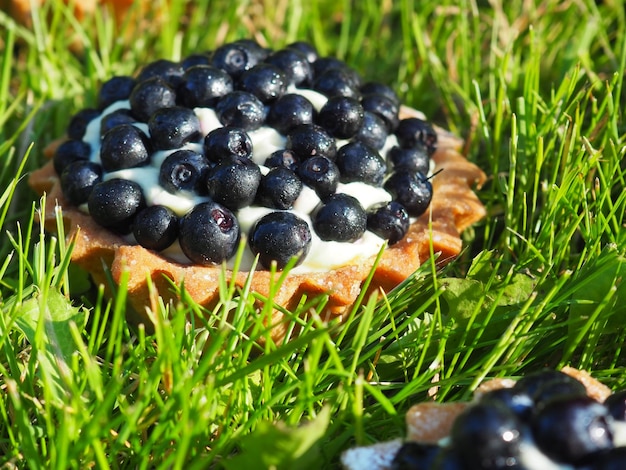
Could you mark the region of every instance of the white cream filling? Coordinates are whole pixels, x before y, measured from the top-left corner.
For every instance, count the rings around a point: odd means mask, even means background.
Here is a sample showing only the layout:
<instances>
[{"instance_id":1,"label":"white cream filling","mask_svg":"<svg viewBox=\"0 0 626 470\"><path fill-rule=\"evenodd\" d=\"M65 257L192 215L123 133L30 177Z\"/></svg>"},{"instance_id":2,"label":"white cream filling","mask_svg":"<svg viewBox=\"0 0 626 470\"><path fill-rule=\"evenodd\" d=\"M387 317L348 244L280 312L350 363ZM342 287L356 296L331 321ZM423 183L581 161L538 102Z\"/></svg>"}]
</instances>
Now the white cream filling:
<instances>
[{"instance_id":1,"label":"white cream filling","mask_svg":"<svg viewBox=\"0 0 626 470\"><path fill-rule=\"evenodd\" d=\"M294 204L292 211L308 223L313 235L308 257L292 271L296 273L320 271L338 268L376 255L386 241L368 230L357 242L349 243L322 240L316 235L309 215L321 201L313 190L305 185L300 195ZM106 173L103 179L121 178L137 182L141 186L148 205L163 205L171 209L179 216L183 216L197 204L211 199L183 191L173 194L160 187L158 180L160 167L167 156L180 149L153 152L150 165ZM286 138L271 127L266 126L248 133L253 145L253 161L260 166L263 175L270 171L262 164L274 151L284 149ZM376 203L390 201L392 196L383 189L356 182L339 185L337 192L345 193L357 198L365 209ZM252 205L236 212L242 235L246 236L256 221L265 214L276 210ZM83 140L91 145L91 161L100 164L101 118L92 120L87 126ZM222 126L214 110L210 108L195 108L194 112L199 119L203 137L215 129ZM315 109L319 111L328 100L324 95L313 90L305 89L298 89L291 87L288 92L301 94L312 103ZM165 256L179 262L189 262L183 254L178 241L161 253ZM102 112L101 117L119 109L130 109L129 100L114 102ZM240 266L240 270L249 270L253 264L254 255L247 246ZM397 144L397 139L391 134L380 154ZM189 143L181 148L202 152L204 147L198 143ZM134 122L135 126L149 136L148 124ZM337 140L338 148L349 141ZM228 266L232 267L234 260L227 261ZM86 206L79 208L87 213Z\"/></svg>"}]
</instances>

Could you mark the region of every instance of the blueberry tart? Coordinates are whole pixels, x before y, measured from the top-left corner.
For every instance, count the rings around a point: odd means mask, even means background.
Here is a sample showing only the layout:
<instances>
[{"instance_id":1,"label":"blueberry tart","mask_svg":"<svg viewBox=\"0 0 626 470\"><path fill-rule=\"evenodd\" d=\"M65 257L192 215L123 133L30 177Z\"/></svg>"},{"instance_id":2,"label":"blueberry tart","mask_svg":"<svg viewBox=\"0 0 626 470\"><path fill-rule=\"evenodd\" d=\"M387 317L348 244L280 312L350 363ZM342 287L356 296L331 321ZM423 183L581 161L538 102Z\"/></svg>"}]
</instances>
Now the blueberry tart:
<instances>
[{"instance_id":1,"label":"blueberry tart","mask_svg":"<svg viewBox=\"0 0 626 470\"><path fill-rule=\"evenodd\" d=\"M428 122L423 114L401 104L394 90L383 84L364 80L356 71L337 59L320 56L312 45L300 42L273 51L250 40L239 40L176 62L160 59L143 67L132 76L115 76L102 84L94 108L80 111L71 118L65 136L45 148L50 162L30 175L29 183L39 194L48 193L45 223L53 230L55 204L62 208L68 236L77 237L72 260L90 272L98 283L105 280L104 266L110 270L116 282L128 270L128 297L139 313L149 304L147 276L162 296L171 298L170 282L183 282L191 297L207 307L218 300L219 278L224 274L242 287L253 270L251 288L263 296L268 295L275 271L291 268L273 301L290 310L305 295L329 294L324 316L328 319L346 314L357 297L380 251L384 249L369 288L372 292L393 289L435 252L439 263L445 263L461 252L460 232L486 215L474 191L486 178L482 171L458 152L463 141ZM278 310L273 320L275 341L282 338L286 327Z\"/></svg>"}]
</instances>

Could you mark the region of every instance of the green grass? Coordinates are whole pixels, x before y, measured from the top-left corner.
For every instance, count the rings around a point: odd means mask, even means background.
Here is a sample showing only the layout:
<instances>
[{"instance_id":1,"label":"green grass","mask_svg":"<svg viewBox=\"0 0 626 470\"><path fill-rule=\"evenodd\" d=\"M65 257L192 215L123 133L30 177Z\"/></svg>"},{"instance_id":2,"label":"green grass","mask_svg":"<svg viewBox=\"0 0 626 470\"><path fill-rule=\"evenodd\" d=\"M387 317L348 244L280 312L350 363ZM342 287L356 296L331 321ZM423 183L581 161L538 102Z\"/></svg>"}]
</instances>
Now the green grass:
<instances>
[{"instance_id":1,"label":"green grass","mask_svg":"<svg viewBox=\"0 0 626 470\"><path fill-rule=\"evenodd\" d=\"M120 34L107 14L79 23L59 1L46 2L45 10L34 13L31 28L21 27L0 11L0 409L0 458L7 468L278 468L332 468L347 447L403 435L403 415L410 405L424 399L436 379L438 400L466 400L484 377L520 375L538 368L568 365L585 368L613 388L625 387L626 243L626 130L622 116L626 57L625 4L620 1L483 2L337 1L219 2L174 0L162 3L171 21L139 34ZM268 312L254 313L251 306L256 294L223 284L219 305L209 311L193 303L179 285L181 302L161 305L151 314L160 318L155 329L129 321L123 282L109 298L101 287L85 284L82 272L68 262L72 247L61 237L43 232L36 222L42 202L27 187L24 175L41 165L45 143L62 134L73 112L95 104L97 86L113 74L130 74L152 58L176 58L241 37L252 37L274 49L299 39L312 41L322 53L340 56L369 78L390 83L406 102L466 139L465 153L491 176L480 194L489 216L464 234L464 253L441 271L431 262L377 304L364 297L346 325L324 324L317 318L298 320L299 313L322 307L326 298L305 299L295 312L286 312L301 331L287 343L258 347L254 340L268 336L262 319Z\"/></svg>"}]
</instances>

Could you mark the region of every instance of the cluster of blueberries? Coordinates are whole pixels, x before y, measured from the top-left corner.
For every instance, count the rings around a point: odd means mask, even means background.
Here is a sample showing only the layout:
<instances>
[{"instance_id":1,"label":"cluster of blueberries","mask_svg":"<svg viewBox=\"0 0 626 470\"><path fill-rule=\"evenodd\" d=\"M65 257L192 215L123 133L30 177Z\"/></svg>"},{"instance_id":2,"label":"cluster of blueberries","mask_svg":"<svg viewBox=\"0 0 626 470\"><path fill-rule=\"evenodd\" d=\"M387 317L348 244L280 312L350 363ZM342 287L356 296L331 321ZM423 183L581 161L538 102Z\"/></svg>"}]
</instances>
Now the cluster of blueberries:
<instances>
[{"instance_id":1,"label":"cluster of blueberries","mask_svg":"<svg viewBox=\"0 0 626 470\"><path fill-rule=\"evenodd\" d=\"M408 230L410 217L424 214L432 197L432 186L428 178L430 158L436 147L436 134L428 123L418 118L399 119L400 100L390 87L374 82L364 83L356 72L338 59L320 56L309 43L298 42L276 51L265 49L252 40L240 40L222 46L209 53L191 55L179 62L158 60L142 68L137 77L117 76L104 83L99 92L97 109L83 109L71 119L67 132L69 139L58 148L53 160L66 198L75 205L87 204L90 215L101 225L121 234L133 233L138 243L149 249L161 251L178 239L185 255L196 264L220 263L234 255L241 234L235 211L254 204L277 210L261 218L248 235L249 245L265 267L275 261L280 269L294 256L301 262L308 252L312 237L309 224L290 211L305 185L313 189L322 202L311 216L314 231L323 240L354 242L368 229L393 244L402 239ZM103 177L103 173L147 166L156 151L177 149L164 160L159 170L159 184L170 193L188 192L208 198L180 218L170 207L155 205L147 207L141 185L129 179ZM270 170L263 174L253 159L249 133L268 125L286 137L285 148L272 153L263 164ZM358 181L387 190L393 200L364 208L356 198L336 191L338 184ZM100 119L100 162L91 161L91 144L84 138L87 127L93 119ZM194 108L212 108L222 125L204 136ZM303 93L293 93L294 88L317 91L328 99L318 111ZM102 113L108 106L127 99L131 107ZM380 156L391 134L398 142ZM137 124L147 124L149 136Z\"/></svg>"},{"instance_id":2,"label":"cluster of blueberries","mask_svg":"<svg viewBox=\"0 0 626 470\"><path fill-rule=\"evenodd\" d=\"M490 469L549 470L553 469L574 470L623 470L626 466L626 390L616 392L601 403L587 396L585 387L577 380L561 372L550 370L544 370L521 378L511 389L500 389L485 393L455 419L448 444L442 445L405 442L393 459L392 470L481 470Z\"/></svg>"}]
</instances>

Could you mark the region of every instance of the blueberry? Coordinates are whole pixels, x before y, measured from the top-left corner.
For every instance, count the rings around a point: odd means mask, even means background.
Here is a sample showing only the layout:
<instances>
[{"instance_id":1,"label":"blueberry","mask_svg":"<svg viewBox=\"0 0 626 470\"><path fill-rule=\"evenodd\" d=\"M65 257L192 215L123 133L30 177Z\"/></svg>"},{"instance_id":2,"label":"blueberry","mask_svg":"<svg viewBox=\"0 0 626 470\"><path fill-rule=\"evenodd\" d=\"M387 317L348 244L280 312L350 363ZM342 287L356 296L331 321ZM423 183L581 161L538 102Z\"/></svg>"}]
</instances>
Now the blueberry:
<instances>
[{"instance_id":1,"label":"blueberry","mask_svg":"<svg viewBox=\"0 0 626 470\"><path fill-rule=\"evenodd\" d=\"M626 421L626 390L622 390L614 393L605 400L604 405L608 410L611 415L615 420L622 421Z\"/></svg>"},{"instance_id":2,"label":"blueberry","mask_svg":"<svg viewBox=\"0 0 626 470\"><path fill-rule=\"evenodd\" d=\"M78 112L71 118L66 132L69 138L75 140L80 140L84 137L86 128L91 121L100 115L100 111L95 109L87 108Z\"/></svg>"},{"instance_id":3,"label":"blueberry","mask_svg":"<svg viewBox=\"0 0 626 470\"><path fill-rule=\"evenodd\" d=\"M73 162L80 160L89 160L91 153L91 146L87 143L81 140L67 140L60 144L55 153L53 159L53 163L55 170L58 175L61 175L66 167Z\"/></svg>"},{"instance_id":4,"label":"blueberry","mask_svg":"<svg viewBox=\"0 0 626 470\"><path fill-rule=\"evenodd\" d=\"M463 459L455 449L450 447L443 447L440 451L436 458L435 458L431 467L424 467L423 470L477 470L477 467L464 461ZM516 468L519 470L527 470L519 466L514 466L512 467L503 467L506 468ZM418 470L422 470L420 467Z\"/></svg>"},{"instance_id":5,"label":"blueberry","mask_svg":"<svg viewBox=\"0 0 626 470\"><path fill-rule=\"evenodd\" d=\"M123 179L116 178L103 181L94 186L87 202L90 216L100 225L110 229L119 233L129 233L131 230L131 225L136 213L142 209L145 205L144 197L141 186L136 182Z\"/></svg>"},{"instance_id":6,"label":"blueberry","mask_svg":"<svg viewBox=\"0 0 626 470\"><path fill-rule=\"evenodd\" d=\"M626 460L626 447L615 447L600 454L594 458L592 466L589 468L592 470L622 470L625 468Z\"/></svg>"},{"instance_id":7,"label":"blueberry","mask_svg":"<svg viewBox=\"0 0 626 470\"><path fill-rule=\"evenodd\" d=\"M172 153L165 159L161 165L159 175L159 184L167 191L171 193L175 193L180 190L193 191L200 193L206 192L206 178L210 168L209 163L203 155L192 151L183 149Z\"/></svg>"},{"instance_id":8,"label":"blueberry","mask_svg":"<svg viewBox=\"0 0 626 470\"><path fill-rule=\"evenodd\" d=\"M264 61L275 66L284 72L286 80L288 85L303 86L311 83L312 77L312 68L307 58L306 54L294 48L285 48L269 55Z\"/></svg>"},{"instance_id":9,"label":"blueberry","mask_svg":"<svg viewBox=\"0 0 626 470\"><path fill-rule=\"evenodd\" d=\"M320 126L313 124L302 124L292 129L287 135L286 144L286 148L294 151L300 159L304 159L315 156L323 156L329 159L334 160L337 150L335 139L325 130Z\"/></svg>"},{"instance_id":10,"label":"blueberry","mask_svg":"<svg viewBox=\"0 0 626 470\"><path fill-rule=\"evenodd\" d=\"M298 51L304 55L309 63L315 62L319 57L317 49L311 44L307 42L303 41L298 41L291 43L286 46L287 49L293 49Z\"/></svg>"},{"instance_id":11,"label":"blueberry","mask_svg":"<svg viewBox=\"0 0 626 470\"><path fill-rule=\"evenodd\" d=\"M367 94L362 97L361 102L363 109L377 115L385 122L388 132L392 132L397 128L399 121L399 108L397 104L384 95L378 94Z\"/></svg>"},{"instance_id":12,"label":"blueberry","mask_svg":"<svg viewBox=\"0 0 626 470\"><path fill-rule=\"evenodd\" d=\"M569 378L572 380L550 381L540 385L532 396L532 398L536 406L540 406L545 402L564 396L571 396L575 395L582 396L586 396L587 392L585 386L574 378Z\"/></svg>"},{"instance_id":13,"label":"blueberry","mask_svg":"<svg viewBox=\"0 0 626 470\"><path fill-rule=\"evenodd\" d=\"M432 185L428 179L421 173L410 173L403 171L393 173L385 182L383 186L392 196L398 202L403 205L411 216L418 217L426 211L432 198L433 190Z\"/></svg>"},{"instance_id":14,"label":"blueberry","mask_svg":"<svg viewBox=\"0 0 626 470\"><path fill-rule=\"evenodd\" d=\"M273 103L269 110L267 118L267 124L273 127L281 134L288 134L294 128L301 124L312 124L315 113L313 106L310 101L301 95L297 94L285 94Z\"/></svg>"},{"instance_id":15,"label":"blueberry","mask_svg":"<svg viewBox=\"0 0 626 470\"><path fill-rule=\"evenodd\" d=\"M98 164L85 160L78 160L67 165L62 173L60 178L62 190L65 197L68 201L77 206L86 202L94 186L102 180L102 168Z\"/></svg>"},{"instance_id":16,"label":"blueberry","mask_svg":"<svg viewBox=\"0 0 626 470\"><path fill-rule=\"evenodd\" d=\"M391 100L398 108L401 103L399 97L393 89L386 85L379 82L368 82L361 85L360 90L361 94L365 96L366 95L375 94L384 96Z\"/></svg>"},{"instance_id":17,"label":"blueberry","mask_svg":"<svg viewBox=\"0 0 626 470\"><path fill-rule=\"evenodd\" d=\"M102 118L101 122L100 133L102 137L104 134L114 127L124 124L131 124L137 122L128 109L118 109L113 112L106 115Z\"/></svg>"},{"instance_id":18,"label":"blueberry","mask_svg":"<svg viewBox=\"0 0 626 470\"><path fill-rule=\"evenodd\" d=\"M195 53L197 54L192 54L184 58L181 62L182 67L185 72L189 69L195 66L201 66L210 65L211 61L210 55L207 53Z\"/></svg>"},{"instance_id":19,"label":"blueberry","mask_svg":"<svg viewBox=\"0 0 626 470\"><path fill-rule=\"evenodd\" d=\"M613 447L613 437L610 429L612 418L605 407L587 396L576 396L562 399L555 399L544 404L541 408L537 409L532 419L532 428L534 439L538 447L548 456L560 462L575 464L580 464L592 461L593 457L599 452Z\"/></svg>"},{"instance_id":20,"label":"blueberry","mask_svg":"<svg viewBox=\"0 0 626 470\"><path fill-rule=\"evenodd\" d=\"M385 146L388 135L388 133L386 125L382 118L375 114L368 111L364 111L364 117L361 126L354 137L354 139L362 142L378 150L382 149Z\"/></svg>"},{"instance_id":21,"label":"blueberry","mask_svg":"<svg viewBox=\"0 0 626 470\"><path fill-rule=\"evenodd\" d=\"M502 388L487 392L481 396L480 401L487 403L497 402L505 406L509 409L522 421L527 422L531 416L535 404L531 396L530 396L523 390L512 388Z\"/></svg>"},{"instance_id":22,"label":"blueberry","mask_svg":"<svg viewBox=\"0 0 626 470\"><path fill-rule=\"evenodd\" d=\"M225 71L234 78L238 78L244 72L250 69L265 58L266 54L262 48L255 43L240 41L223 45L216 49L213 53L211 61L213 66L217 67Z\"/></svg>"},{"instance_id":23,"label":"blueberry","mask_svg":"<svg viewBox=\"0 0 626 470\"><path fill-rule=\"evenodd\" d=\"M284 94L287 88L287 78L284 72L276 66L266 63L260 63L243 73L239 79L239 89L250 93L254 95L263 103L269 103L275 100Z\"/></svg>"},{"instance_id":24,"label":"blueberry","mask_svg":"<svg viewBox=\"0 0 626 470\"><path fill-rule=\"evenodd\" d=\"M193 263L206 265L220 263L232 257L236 250L240 237L240 231L239 224L234 214L227 208L215 202L211 201L196 205L191 211L181 218L179 232L179 240L182 251Z\"/></svg>"},{"instance_id":25,"label":"blueberry","mask_svg":"<svg viewBox=\"0 0 626 470\"><path fill-rule=\"evenodd\" d=\"M387 156L393 166L394 170L404 170L408 172L419 172L427 175L430 170L430 159L425 147L419 145L412 148L402 148L398 146L394 146L388 151Z\"/></svg>"},{"instance_id":26,"label":"blueberry","mask_svg":"<svg viewBox=\"0 0 626 470\"><path fill-rule=\"evenodd\" d=\"M348 66L342 61L336 57L329 56L325 57L317 57L312 63L313 72L315 77L319 76L328 70L333 69L347 69Z\"/></svg>"},{"instance_id":27,"label":"blueberry","mask_svg":"<svg viewBox=\"0 0 626 470\"><path fill-rule=\"evenodd\" d=\"M267 174L262 177L256 195L256 203L262 206L284 210L292 209L294 203L300 194L303 186L302 182L293 171L285 167L280 166L270 170Z\"/></svg>"},{"instance_id":28,"label":"blueberry","mask_svg":"<svg viewBox=\"0 0 626 470\"><path fill-rule=\"evenodd\" d=\"M133 224L133 233L137 242L142 246L148 249L159 251L164 250L175 242L178 236L178 218L172 210L162 205L154 205L143 209L136 214Z\"/></svg>"},{"instance_id":29,"label":"blueberry","mask_svg":"<svg viewBox=\"0 0 626 470\"><path fill-rule=\"evenodd\" d=\"M108 131L103 137L101 145L100 154L103 169L106 171L112 171L140 166L147 164L150 158L150 147L148 138L141 130L130 124L124 124L115 127Z\"/></svg>"},{"instance_id":30,"label":"blueberry","mask_svg":"<svg viewBox=\"0 0 626 470\"><path fill-rule=\"evenodd\" d=\"M315 156L307 159L300 163L296 171L303 183L315 190L319 198L323 200L333 194L336 190L339 182L340 174L338 169L334 162L323 156Z\"/></svg>"},{"instance_id":31,"label":"blueberry","mask_svg":"<svg viewBox=\"0 0 626 470\"><path fill-rule=\"evenodd\" d=\"M128 99L136 83L135 79L129 76L115 76L102 84L99 92L97 101L98 105L98 109L102 110L115 102Z\"/></svg>"},{"instance_id":32,"label":"blueberry","mask_svg":"<svg viewBox=\"0 0 626 470\"><path fill-rule=\"evenodd\" d=\"M176 105L176 95L175 90L160 77L154 77L147 80L137 83L129 97L132 113L139 121L147 122L151 116L157 109L171 107Z\"/></svg>"},{"instance_id":33,"label":"blueberry","mask_svg":"<svg viewBox=\"0 0 626 470\"><path fill-rule=\"evenodd\" d=\"M253 149L252 142L248 134L241 128L229 126L213 129L205 138L204 143L204 149L206 157L211 161L218 163L225 159L233 157L242 157L251 158Z\"/></svg>"},{"instance_id":34,"label":"blueberry","mask_svg":"<svg viewBox=\"0 0 626 470\"><path fill-rule=\"evenodd\" d=\"M548 383L555 382L566 382L575 381L577 380L560 371L549 369L543 369L538 371L528 374L517 381L514 386L515 390L523 391L531 397L535 395L540 387L544 386Z\"/></svg>"},{"instance_id":35,"label":"blueberry","mask_svg":"<svg viewBox=\"0 0 626 470\"><path fill-rule=\"evenodd\" d=\"M253 253L259 256L259 260L262 265L269 269L274 261L277 269L283 269L293 257L297 257L296 265L301 264L306 257L310 248L312 237L310 229L306 222L292 213L277 211L268 214L259 219L250 231L249 244Z\"/></svg>"},{"instance_id":36,"label":"blueberry","mask_svg":"<svg viewBox=\"0 0 626 470\"><path fill-rule=\"evenodd\" d=\"M424 470L431 469L434 462L440 451L440 447L436 444L430 444L408 441L402 445L394 457L391 463L390 470Z\"/></svg>"},{"instance_id":37,"label":"blueberry","mask_svg":"<svg viewBox=\"0 0 626 470\"><path fill-rule=\"evenodd\" d=\"M292 150L282 149L274 152L265 160L264 165L270 168L280 167L284 167L296 172L299 164L299 159L296 154Z\"/></svg>"},{"instance_id":38,"label":"blueberry","mask_svg":"<svg viewBox=\"0 0 626 470\"><path fill-rule=\"evenodd\" d=\"M176 89L178 85L182 82L184 70L180 63L179 63L164 59L159 59L144 66L137 77L137 81L140 82L154 78L160 78L173 88Z\"/></svg>"},{"instance_id":39,"label":"blueberry","mask_svg":"<svg viewBox=\"0 0 626 470\"><path fill-rule=\"evenodd\" d=\"M359 239L363 234L366 228L367 220L366 212L361 206L357 199L346 194L341 193L331 195L320 207L316 208L312 216L314 230L321 239L328 241L353 242Z\"/></svg>"},{"instance_id":40,"label":"blueberry","mask_svg":"<svg viewBox=\"0 0 626 470\"><path fill-rule=\"evenodd\" d=\"M177 89L177 99L181 104L190 108L199 107L214 107L219 99L235 90L232 78L224 71L218 68L207 65L198 65L189 68L185 71L182 82Z\"/></svg>"},{"instance_id":41,"label":"blueberry","mask_svg":"<svg viewBox=\"0 0 626 470\"><path fill-rule=\"evenodd\" d=\"M219 120L225 126L233 126L242 128L247 131L255 130L261 127L265 119L265 109L263 103L253 94L243 91L234 91L218 100L215 110Z\"/></svg>"},{"instance_id":42,"label":"blueberry","mask_svg":"<svg viewBox=\"0 0 626 470\"><path fill-rule=\"evenodd\" d=\"M261 178L261 173L259 168L251 159L244 157L232 157L234 158L224 160L219 164L210 170L207 177L206 184L209 196L215 201L233 210L248 206L254 201Z\"/></svg>"},{"instance_id":43,"label":"blueberry","mask_svg":"<svg viewBox=\"0 0 626 470\"><path fill-rule=\"evenodd\" d=\"M197 116L191 109L179 106L164 108L156 110L149 119L148 123L151 139L154 149L159 150L165 150L179 148L188 143L198 141L201 135L200 122Z\"/></svg>"},{"instance_id":44,"label":"blueberry","mask_svg":"<svg viewBox=\"0 0 626 470\"><path fill-rule=\"evenodd\" d=\"M407 118L400 121L395 131L396 136L398 140L399 145L404 148L413 148L417 146L425 147L430 156L436 150L437 140L437 134L429 123L418 118Z\"/></svg>"},{"instance_id":45,"label":"blueberry","mask_svg":"<svg viewBox=\"0 0 626 470\"><path fill-rule=\"evenodd\" d=\"M313 85L313 89L329 97L338 96L345 96L355 98L360 98L359 85L358 81L355 79L355 75L345 68L331 68L326 70L318 76L317 75Z\"/></svg>"},{"instance_id":46,"label":"blueberry","mask_svg":"<svg viewBox=\"0 0 626 470\"><path fill-rule=\"evenodd\" d=\"M355 141L346 144L338 150L336 158L336 164L339 169L341 175L340 180L344 183L355 182L359 181L374 186L381 186L384 177L386 173L386 163L375 149L359 141Z\"/></svg>"},{"instance_id":47,"label":"blueberry","mask_svg":"<svg viewBox=\"0 0 626 470\"><path fill-rule=\"evenodd\" d=\"M364 115L364 111L359 101L353 98L342 96L334 96L329 99L320 110L315 122L324 128L333 136L340 139L348 139L354 136L358 131L363 123Z\"/></svg>"},{"instance_id":48,"label":"blueberry","mask_svg":"<svg viewBox=\"0 0 626 470\"><path fill-rule=\"evenodd\" d=\"M470 469L497 469L513 467L519 468L520 462L520 445L526 432L511 410L498 403L479 403L467 407L456 419L451 429L451 441L454 448L465 462L472 462Z\"/></svg>"},{"instance_id":49,"label":"blueberry","mask_svg":"<svg viewBox=\"0 0 626 470\"><path fill-rule=\"evenodd\" d=\"M409 216L406 210L402 205L395 201L389 202L382 202L369 207L367 210L367 229L384 239L388 240L389 245L392 245L403 239L409 229L410 223Z\"/></svg>"}]
</instances>

